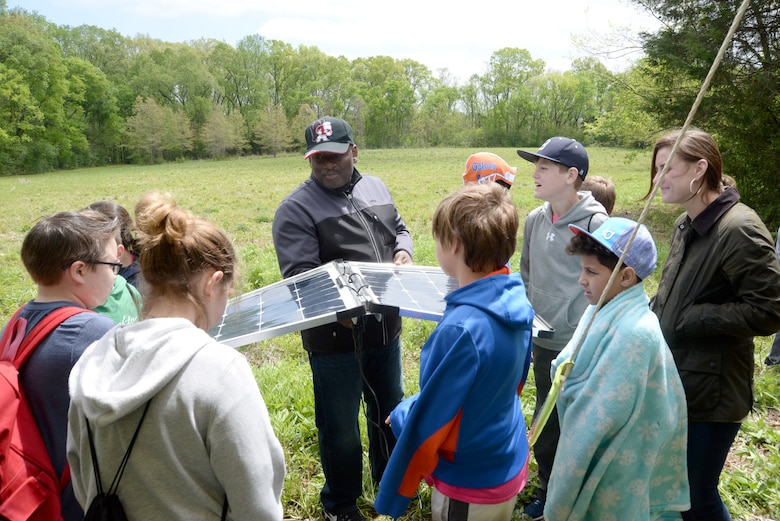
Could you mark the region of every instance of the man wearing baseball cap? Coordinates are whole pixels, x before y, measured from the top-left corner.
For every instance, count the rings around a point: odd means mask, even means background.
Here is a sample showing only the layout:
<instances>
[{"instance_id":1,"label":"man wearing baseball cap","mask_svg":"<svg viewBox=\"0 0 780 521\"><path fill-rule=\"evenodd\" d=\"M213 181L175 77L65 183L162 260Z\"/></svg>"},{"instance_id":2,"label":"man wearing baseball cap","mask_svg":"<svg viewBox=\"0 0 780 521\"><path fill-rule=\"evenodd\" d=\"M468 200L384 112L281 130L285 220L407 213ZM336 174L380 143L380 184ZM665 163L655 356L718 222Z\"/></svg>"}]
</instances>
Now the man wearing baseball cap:
<instances>
[{"instance_id":1,"label":"man wearing baseball cap","mask_svg":"<svg viewBox=\"0 0 780 521\"><path fill-rule=\"evenodd\" d=\"M590 305L586 310L571 340L553 362L553 371L566 362L574 363L556 401L561 431L544 510L546 519L680 519L680 512L689 510L690 500L687 467L687 408L684 390L675 363L642 283L656 268L657 252L652 236L644 225L639 226L633 241L627 245L638 224L622 217L611 217L591 233L577 225L568 226L575 235L567 247L567 254L580 258L579 282ZM608 282L620 258L628 250L612 284ZM596 309L600 297L604 299L603 305Z\"/></svg>"},{"instance_id":2,"label":"man wearing baseball cap","mask_svg":"<svg viewBox=\"0 0 780 521\"><path fill-rule=\"evenodd\" d=\"M535 416L541 410L551 386L550 370L552 361L566 345L588 303L578 284L579 260L566 254L565 249L574 234L567 225L574 224L586 230L594 230L609 217L603 206L588 192L579 190L589 170L588 155L583 145L574 139L563 137L554 137L547 140L535 153L522 150L517 151L519 156L535 165L533 173L534 197L544 201L543 205L530 212L525 223L520 269L529 299L536 313L546 319L556 331L551 338L533 338L533 360L536 390ZM532 502L525 507L524 513L532 519L542 519L548 483L554 459L559 433L558 416L554 410L532 449L538 466L539 485Z\"/></svg>"},{"instance_id":3,"label":"man wearing baseball cap","mask_svg":"<svg viewBox=\"0 0 780 521\"><path fill-rule=\"evenodd\" d=\"M325 481L320 495L326 521L360 521L364 518L357 509L356 500L362 493L362 449L358 420L361 399L364 395L369 437L369 458L373 481L379 483L396 440L384 420L403 398L400 343L401 319L397 311L386 310L379 319L375 315L358 317L354 324L336 322L301 331L303 347L307 351L312 371L316 421L320 454ZM282 202L276 211L272 227L273 239L282 276L287 278L335 260L412 264L412 240L387 187L376 177L360 173L355 166L359 153L350 125L341 118L323 117L311 123L305 130L307 148L304 158L309 160L311 175Z\"/></svg>"}]
</instances>

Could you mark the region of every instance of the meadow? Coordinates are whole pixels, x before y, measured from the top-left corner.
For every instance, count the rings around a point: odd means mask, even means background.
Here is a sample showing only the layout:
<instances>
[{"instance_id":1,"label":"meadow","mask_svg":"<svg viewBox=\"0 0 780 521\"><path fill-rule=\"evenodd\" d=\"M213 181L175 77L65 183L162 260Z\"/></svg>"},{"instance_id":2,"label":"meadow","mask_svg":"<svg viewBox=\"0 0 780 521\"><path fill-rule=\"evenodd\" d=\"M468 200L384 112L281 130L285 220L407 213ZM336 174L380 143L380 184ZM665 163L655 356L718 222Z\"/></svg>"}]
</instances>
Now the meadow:
<instances>
[{"instance_id":1,"label":"meadow","mask_svg":"<svg viewBox=\"0 0 780 521\"><path fill-rule=\"evenodd\" d=\"M271 234L271 224L277 204L309 174L308 164L299 154L276 157L253 157L221 161L197 161L148 166L115 166L15 177L0 177L0 199L4 212L0 228L0 320L4 324L16 308L35 296L35 288L20 261L19 252L23 236L40 216L62 210L77 210L97 200L113 199L131 211L141 194L154 188L172 193L179 205L205 217L225 229L240 254L240 276L236 295L280 280ZM251 363L270 412L275 431L286 451L287 473L283 496L286 517L294 519L320 519L321 509L318 496L323 480L319 464L309 366L298 334L289 334L241 348ZM756 408L743 425L721 481L721 491L735 520L780 520L780 412L780 376L777 369L763 365L772 337L756 338ZM430 219L438 202L462 184L461 176L466 158L475 150L459 148L432 149L360 150L358 169L381 177L393 194L397 206L413 236L415 264L435 266L434 243L430 233ZM641 199L648 190L650 152L590 147L591 174L612 178L617 186L617 202L613 214L636 218L645 204ZM406 390L408 394L417 391L419 350L435 324L427 321L405 319L402 339ZM519 158L513 148L488 148L519 168L511 193L522 219L541 202L533 198L532 165ZM659 248L659 268L666 256L672 224L681 208L667 206L655 199L646 220ZM430 519L427 487L423 484L405 519ZM528 424L533 410L533 382L528 383L521 399ZM375 491L365 471L363 511L369 515ZM533 463L531 478L518 503L518 513L537 482ZM645 283L649 294L654 294L660 268ZM519 251L510 263L515 268L519 267Z\"/></svg>"}]
</instances>

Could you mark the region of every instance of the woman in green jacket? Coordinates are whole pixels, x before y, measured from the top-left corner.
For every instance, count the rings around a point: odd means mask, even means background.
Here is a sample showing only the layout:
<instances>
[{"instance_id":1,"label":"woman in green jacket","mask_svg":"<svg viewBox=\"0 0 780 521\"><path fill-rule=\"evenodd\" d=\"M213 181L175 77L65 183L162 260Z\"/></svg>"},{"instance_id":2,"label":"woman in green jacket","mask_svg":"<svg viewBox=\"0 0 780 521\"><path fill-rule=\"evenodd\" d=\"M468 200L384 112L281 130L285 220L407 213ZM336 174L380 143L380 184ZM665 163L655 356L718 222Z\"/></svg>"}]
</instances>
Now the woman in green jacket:
<instances>
[{"instance_id":1,"label":"woman in green jacket","mask_svg":"<svg viewBox=\"0 0 780 521\"><path fill-rule=\"evenodd\" d=\"M780 269L770 233L757 214L740 200L732 179L723 176L721 155L713 137L699 128L686 132L674 157L669 161L671 150L679 135L679 130L665 135L655 143L651 167L651 183L657 183L663 168L669 165L660 187L663 203L681 205L685 211L676 221L669 252L651 308L658 316L665 338L671 349L684 386L689 411L688 471L691 490L691 511L683 513L683 519L717 521L731 519L718 493L718 481L726 458L743 420L753 407L754 335L770 335L780 328Z\"/></svg>"}]
</instances>

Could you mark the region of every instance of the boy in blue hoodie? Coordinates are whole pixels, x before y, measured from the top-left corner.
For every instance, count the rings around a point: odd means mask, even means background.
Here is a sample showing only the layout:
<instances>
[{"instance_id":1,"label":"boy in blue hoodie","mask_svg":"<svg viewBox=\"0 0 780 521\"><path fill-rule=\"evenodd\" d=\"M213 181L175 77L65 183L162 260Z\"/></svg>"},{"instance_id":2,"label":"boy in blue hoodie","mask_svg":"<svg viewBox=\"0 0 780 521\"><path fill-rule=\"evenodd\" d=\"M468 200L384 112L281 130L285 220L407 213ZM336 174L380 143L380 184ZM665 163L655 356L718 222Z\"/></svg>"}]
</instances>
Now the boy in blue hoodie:
<instances>
[{"instance_id":1,"label":"boy in blue hoodie","mask_svg":"<svg viewBox=\"0 0 780 521\"><path fill-rule=\"evenodd\" d=\"M399 404L388 419L397 440L381 482L375 505L377 512L397 518L403 516L422 479L433 485L432 508L434 519L510 519L518 493L526 483L529 454L524 420L518 395L527 376L530 360L533 313L520 274L511 274L506 266L516 247L519 217L507 191L496 183L468 185L443 200L434 214L432 230L436 243L437 260L445 273L458 280L459 288L447 295L443 318L424 345L420 357L420 392Z\"/></svg>"}]
</instances>

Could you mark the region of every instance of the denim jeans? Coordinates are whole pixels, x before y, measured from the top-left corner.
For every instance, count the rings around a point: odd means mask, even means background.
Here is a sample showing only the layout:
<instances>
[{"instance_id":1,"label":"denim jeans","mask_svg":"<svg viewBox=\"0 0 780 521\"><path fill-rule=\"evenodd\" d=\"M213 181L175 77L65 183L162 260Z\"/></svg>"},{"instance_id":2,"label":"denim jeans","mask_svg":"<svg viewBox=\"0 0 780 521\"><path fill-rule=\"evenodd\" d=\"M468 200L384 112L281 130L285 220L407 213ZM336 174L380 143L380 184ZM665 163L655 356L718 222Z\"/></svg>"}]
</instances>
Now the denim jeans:
<instances>
[{"instance_id":1,"label":"denim jeans","mask_svg":"<svg viewBox=\"0 0 780 521\"><path fill-rule=\"evenodd\" d=\"M688 422L688 469L691 499L691 510L682 514L684 521L730 521L731 518L718 492L718 484L721 473L731 446L740 428L740 423Z\"/></svg>"},{"instance_id":2,"label":"denim jeans","mask_svg":"<svg viewBox=\"0 0 780 521\"><path fill-rule=\"evenodd\" d=\"M392 431L384 422L389 414L403 398L400 344L399 338L384 347L363 349L358 356L355 352L331 354L309 353L314 388L315 412L321 462L325 478L325 484L320 494L323 505L327 511L334 513L344 512L355 508L357 499L362 493L362 448L358 420L361 398L364 398L368 428L369 448L369 461L374 482L378 483L382 476L395 441Z\"/></svg>"}]
</instances>

